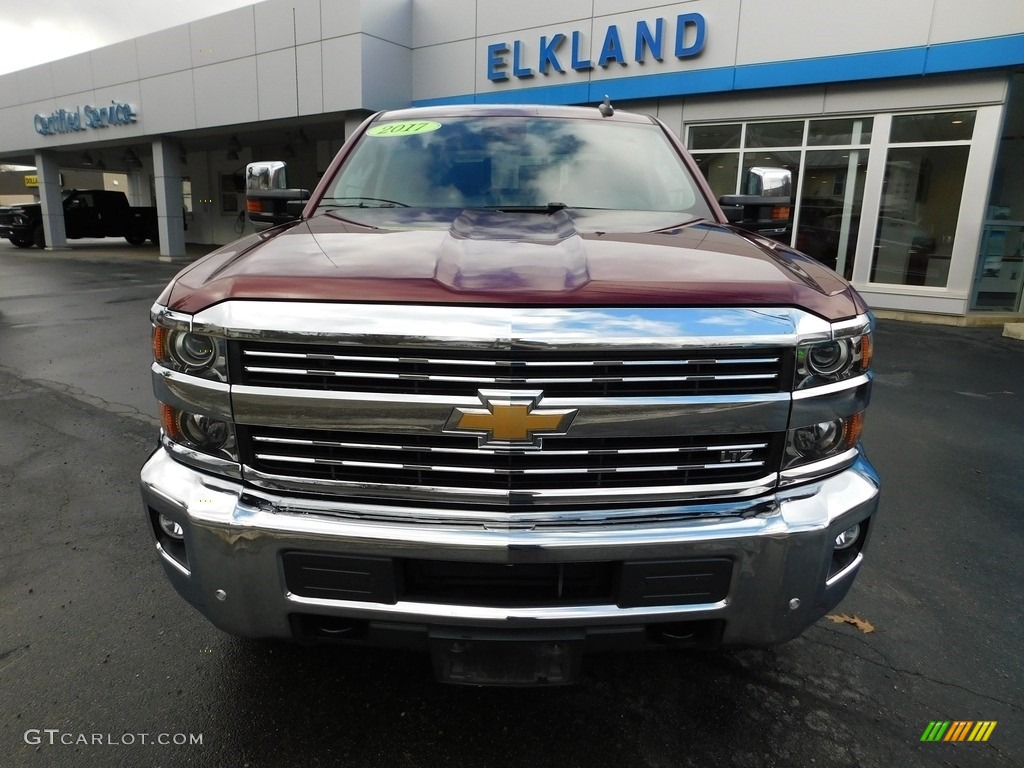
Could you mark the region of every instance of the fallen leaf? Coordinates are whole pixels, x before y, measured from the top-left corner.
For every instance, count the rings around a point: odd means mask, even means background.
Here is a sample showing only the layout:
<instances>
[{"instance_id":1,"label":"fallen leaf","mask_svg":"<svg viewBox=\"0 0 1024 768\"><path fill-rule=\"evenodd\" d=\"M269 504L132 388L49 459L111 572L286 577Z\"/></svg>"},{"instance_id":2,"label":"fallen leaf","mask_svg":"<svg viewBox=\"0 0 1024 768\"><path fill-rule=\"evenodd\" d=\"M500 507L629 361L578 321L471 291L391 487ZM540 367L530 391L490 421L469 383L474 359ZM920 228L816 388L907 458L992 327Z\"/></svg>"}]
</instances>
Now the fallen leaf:
<instances>
[{"instance_id":1,"label":"fallen leaf","mask_svg":"<svg viewBox=\"0 0 1024 768\"><path fill-rule=\"evenodd\" d=\"M833 614L826 617L835 623L842 624L849 624L855 627L864 633L873 633L875 630L871 623L857 616L851 616L844 614Z\"/></svg>"}]
</instances>

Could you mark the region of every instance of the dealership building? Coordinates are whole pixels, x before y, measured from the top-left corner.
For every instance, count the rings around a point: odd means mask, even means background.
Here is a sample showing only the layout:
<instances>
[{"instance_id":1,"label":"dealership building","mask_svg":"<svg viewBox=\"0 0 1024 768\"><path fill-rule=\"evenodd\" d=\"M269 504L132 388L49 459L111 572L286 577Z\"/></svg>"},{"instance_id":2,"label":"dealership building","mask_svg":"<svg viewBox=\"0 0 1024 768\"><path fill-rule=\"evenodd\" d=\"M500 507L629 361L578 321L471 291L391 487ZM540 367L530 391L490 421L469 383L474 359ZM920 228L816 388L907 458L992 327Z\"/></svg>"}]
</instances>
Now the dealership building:
<instances>
[{"instance_id":1,"label":"dealership building","mask_svg":"<svg viewBox=\"0 0 1024 768\"><path fill-rule=\"evenodd\" d=\"M124 188L133 204L158 206L161 254L170 259L185 254L185 242L224 243L253 230L244 217L244 167L250 160L287 160L289 186L313 187L347 136L375 110L422 105L513 103L597 105L607 96L617 108L654 114L683 139L717 195L762 193L763 171L786 172L780 237L846 275L875 309L943 316L962 323L1021 314L1024 282L1024 4L1019 0L924 0L844 2L837 0L709 0L656 4L649 0L522 0L267 0L247 7L0 76L0 163L32 166L3 201L42 199L47 244L65 247L60 191L69 178Z\"/></svg>"}]
</instances>

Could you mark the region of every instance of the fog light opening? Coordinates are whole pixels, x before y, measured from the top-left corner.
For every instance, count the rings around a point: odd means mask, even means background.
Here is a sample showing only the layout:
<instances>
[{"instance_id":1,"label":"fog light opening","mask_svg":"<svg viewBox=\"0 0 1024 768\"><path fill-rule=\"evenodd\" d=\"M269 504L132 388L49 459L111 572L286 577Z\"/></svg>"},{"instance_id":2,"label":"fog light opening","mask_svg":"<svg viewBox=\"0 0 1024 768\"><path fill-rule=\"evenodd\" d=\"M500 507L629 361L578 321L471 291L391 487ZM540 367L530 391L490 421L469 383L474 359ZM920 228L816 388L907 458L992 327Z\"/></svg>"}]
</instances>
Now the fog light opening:
<instances>
[{"instance_id":1,"label":"fog light opening","mask_svg":"<svg viewBox=\"0 0 1024 768\"><path fill-rule=\"evenodd\" d=\"M836 536L835 543L835 549L839 551L847 549L854 545L860 537L860 524L853 525Z\"/></svg>"},{"instance_id":2,"label":"fog light opening","mask_svg":"<svg viewBox=\"0 0 1024 768\"><path fill-rule=\"evenodd\" d=\"M169 537L177 541L184 541L184 531L181 525L162 514L158 514L158 524L163 532Z\"/></svg>"}]
</instances>

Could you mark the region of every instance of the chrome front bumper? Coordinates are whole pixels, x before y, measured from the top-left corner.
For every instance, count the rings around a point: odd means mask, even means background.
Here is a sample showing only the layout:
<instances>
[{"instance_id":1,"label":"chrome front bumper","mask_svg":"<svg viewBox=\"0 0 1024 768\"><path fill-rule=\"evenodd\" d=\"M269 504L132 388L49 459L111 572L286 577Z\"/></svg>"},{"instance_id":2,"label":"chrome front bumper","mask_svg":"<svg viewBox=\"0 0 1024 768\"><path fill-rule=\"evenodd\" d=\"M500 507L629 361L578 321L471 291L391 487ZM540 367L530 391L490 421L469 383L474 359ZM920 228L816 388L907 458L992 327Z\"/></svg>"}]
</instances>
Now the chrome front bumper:
<instances>
[{"instance_id":1,"label":"chrome front bumper","mask_svg":"<svg viewBox=\"0 0 1024 768\"><path fill-rule=\"evenodd\" d=\"M290 617L296 614L390 624L506 631L615 628L707 620L719 620L723 645L767 645L796 637L844 598L862 561L861 553L838 569L833 561L834 539L841 531L869 519L877 509L879 490L877 474L862 455L851 468L828 478L745 503L742 516L705 516L631 524L620 517L606 525L554 525L524 529L465 523L359 519L359 507L340 501L330 507L244 488L242 483L206 474L176 461L161 447L142 468L142 494L151 523L161 514L182 526L185 546L175 553L161 544L157 526L150 525L163 566L178 592L220 629L240 636L289 638L295 636ZM502 563L641 562L695 558L727 558L732 564L727 595L711 603L622 607L617 604L495 607L402 600L391 603L305 597L288 592L281 554L295 551L368 557ZM700 510L690 505L679 511Z\"/></svg>"}]
</instances>

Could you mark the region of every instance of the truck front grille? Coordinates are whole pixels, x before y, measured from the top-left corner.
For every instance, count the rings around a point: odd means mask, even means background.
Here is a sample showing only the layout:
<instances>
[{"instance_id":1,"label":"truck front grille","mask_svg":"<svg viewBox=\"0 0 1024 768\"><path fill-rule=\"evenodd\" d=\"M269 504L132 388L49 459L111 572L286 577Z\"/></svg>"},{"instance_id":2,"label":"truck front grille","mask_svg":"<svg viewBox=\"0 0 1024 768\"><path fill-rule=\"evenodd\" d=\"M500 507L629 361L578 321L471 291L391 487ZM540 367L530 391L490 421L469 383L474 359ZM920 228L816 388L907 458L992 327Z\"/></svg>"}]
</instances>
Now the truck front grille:
<instances>
[{"instance_id":1,"label":"truck front grille","mask_svg":"<svg viewBox=\"0 0 1024 768\"><path fill-rule=\"evenodd\" d=\"M252 386L338 391L395 393L418 395L464 395L480 389L518 387L543 390L548 397L673 396L725 394L760 394L784 391L788 385L781 372L786 369L786 349L717 349L713 350L643 349L573 350L508 346L487 350L453 347L411 348L300 344L247 341L239 343L234 380Z\"/></svg>"},{"instance_id":2,"label":"truck front grille","mask_svg":"<svg viewBox=\"0 0 1024 768\"><path fill-rule=\"evenodd\" d=\"M515 452L481 449L476 437L439 434L420 436L261 427L239 427L239 441L247 464L264 474L352 484L501 491L537 491L567 489L594 490L752 482L772 472L777 463L780 435L767 433L738 435L599 438L545 437L540 450Z\"/></svg>"}]
</instances>

